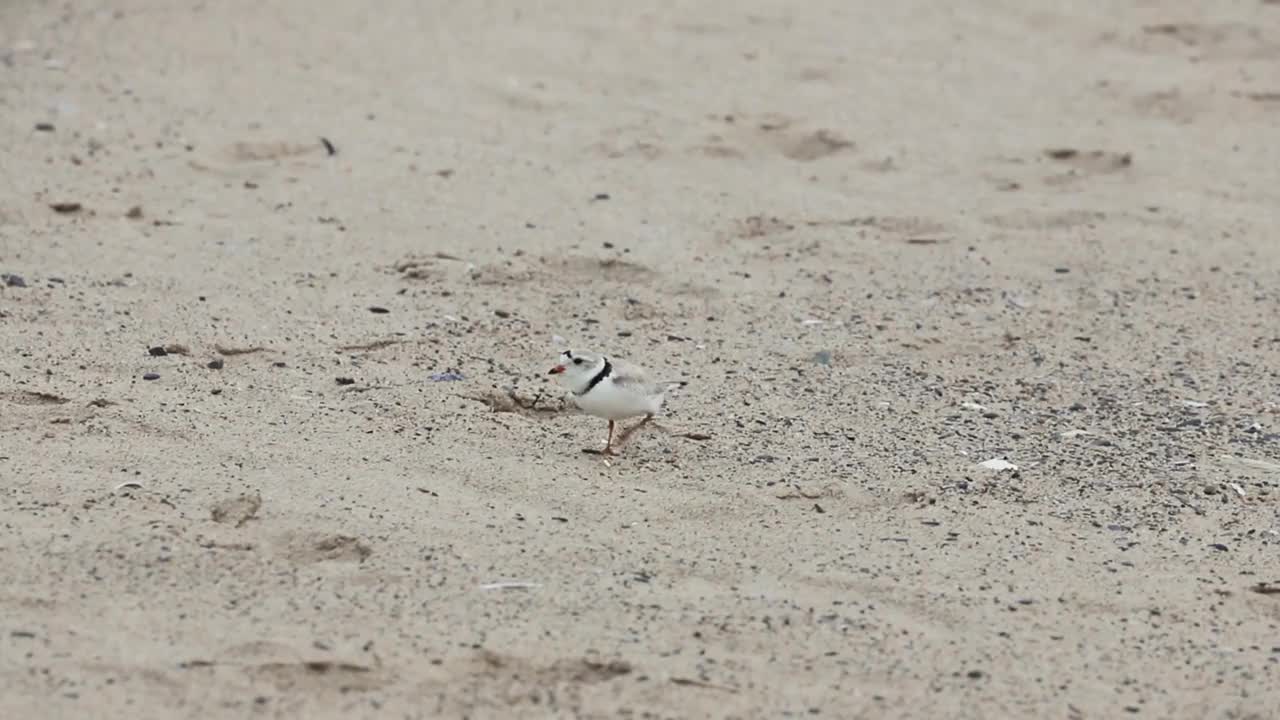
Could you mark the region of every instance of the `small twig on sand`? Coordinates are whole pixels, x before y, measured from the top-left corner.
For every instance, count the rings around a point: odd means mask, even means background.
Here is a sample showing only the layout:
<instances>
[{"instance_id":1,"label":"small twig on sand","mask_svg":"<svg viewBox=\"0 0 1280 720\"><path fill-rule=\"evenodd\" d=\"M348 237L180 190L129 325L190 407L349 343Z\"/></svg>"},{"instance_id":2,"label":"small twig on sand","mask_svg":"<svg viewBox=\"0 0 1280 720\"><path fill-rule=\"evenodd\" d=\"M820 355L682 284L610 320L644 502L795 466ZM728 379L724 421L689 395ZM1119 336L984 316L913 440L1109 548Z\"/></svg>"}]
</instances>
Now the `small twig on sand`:
<instances>
[{"instance_id":1,"label":"small twig on sand","mask_svg":"<svg viewBox=\"0 0 1280 720\"><path fill-rule=\"evenodd\" d=\"M479 585L479 589L488 591L493 590L520 589L531 589L540 587L540 583L515 581L503 581Z\"/></svg>"},{"instance_id":2,"label":"small twig on sand","mask_svg":"<svg viewBox=\"0 0 1280 720\"><path fill-rule=\"evenodd\" d=\"M728 686L715 684L690 678L676 677L672 677L671 682L677 685L695 687L718 690L736 694L739 689Z\"/></svg>"},{"instance_id":3,"label":"small twig on sand","mask_svg":"<svg viewBox=\"0 0 1280 720\"><path fill-rule=\"evenodd\" d=\"M266 348L262 347L234 348L214 344L217 353L224 356L235 356L266 351Z\"/></svg>"},{"instance_id":4,"label":"small twig on sand","mask_svg":"<svg viewBox=\"0 0 1280 720\"><path fill-rule=\"evenodd\" d=\"M339 350L346 352L361 351L372 351L381 349L402 343L402 340L394 339L383 339L360 344L354 344L339 346Z\"/></svg>"},{"instance_id":5,"label":"small twig on sand","mask_svg":"<svg viewBox=\"0 0 1280 720\"><path fill-rule=\"evenodd\" d=\"M650 424L653 427L673 436L698 441L710 440L712 436L706 433L694 432L678 432L666 426L655 421Z\"/></svg>"}]
</instances>

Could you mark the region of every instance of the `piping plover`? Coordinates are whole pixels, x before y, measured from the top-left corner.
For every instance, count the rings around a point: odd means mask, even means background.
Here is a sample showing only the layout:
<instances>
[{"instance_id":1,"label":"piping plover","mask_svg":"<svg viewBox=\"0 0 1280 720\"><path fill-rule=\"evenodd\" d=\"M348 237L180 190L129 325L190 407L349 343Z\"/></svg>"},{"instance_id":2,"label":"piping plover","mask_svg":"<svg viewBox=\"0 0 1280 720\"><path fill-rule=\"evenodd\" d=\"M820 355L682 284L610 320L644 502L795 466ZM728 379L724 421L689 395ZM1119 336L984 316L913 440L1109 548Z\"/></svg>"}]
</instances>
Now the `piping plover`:
<instances>
[{"instance_id":1,"label":"piping plover","mask_svg":"<svg viewBox=\"0 0 1280 720\"><path fill-rule=\"evenodd\" d=\"M650 379L644 369L622 360L591 352L566 350L560 354L558 363L548 374L558 375L560 383L571 391L575 404L585 412L608 421L609 435L603 454L615 454L612 447L615 422L634 417L644 416L640 422L620 435L619 442L624 443L631 434L650 421L661 408L667 391L672 387L684 385L684 381L668 382L656 382Z\"/></svg>"}]
</instances>

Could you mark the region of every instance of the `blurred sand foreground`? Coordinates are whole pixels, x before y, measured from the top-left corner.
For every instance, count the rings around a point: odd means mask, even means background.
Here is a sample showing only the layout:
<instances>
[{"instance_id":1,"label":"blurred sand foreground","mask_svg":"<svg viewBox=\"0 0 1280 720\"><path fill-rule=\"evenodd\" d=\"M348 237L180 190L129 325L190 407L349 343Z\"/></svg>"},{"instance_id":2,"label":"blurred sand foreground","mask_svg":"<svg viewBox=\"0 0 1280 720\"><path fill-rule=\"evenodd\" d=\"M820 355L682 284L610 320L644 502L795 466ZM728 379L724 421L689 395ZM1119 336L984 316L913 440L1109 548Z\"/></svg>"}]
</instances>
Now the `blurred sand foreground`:
<instances>
[{"instance_id":1,"label":"blurred sand foreground","mask_svg":"<svg viewBox=\"0 0 1280 720\"><path fill-rule=\"evenodd\" d=\"M0 579L0 718L412 717L775 718L1276 718L1280 702L1280 10L1275 0L1130 2L467 2L11 2L0 5ZM555 334L689 381L657 428L640 433L611 464L579 451L604 443L605 423L567 411L548 379Z\"/></svg>"}]
</instances>

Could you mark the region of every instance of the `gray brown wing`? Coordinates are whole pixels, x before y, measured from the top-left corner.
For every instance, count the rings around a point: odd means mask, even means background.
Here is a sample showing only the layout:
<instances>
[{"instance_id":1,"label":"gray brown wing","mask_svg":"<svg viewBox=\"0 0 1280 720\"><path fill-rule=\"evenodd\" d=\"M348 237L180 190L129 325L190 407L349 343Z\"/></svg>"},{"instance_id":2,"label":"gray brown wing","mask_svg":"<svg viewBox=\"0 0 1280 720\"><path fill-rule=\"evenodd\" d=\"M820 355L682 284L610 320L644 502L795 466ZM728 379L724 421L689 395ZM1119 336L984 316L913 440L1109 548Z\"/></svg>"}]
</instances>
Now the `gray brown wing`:
<instances>
[{"instance_id":1,"label":"gray brown wing","mask_svg":"<svg viewBox=\"0 0 1280 720\"><path fill-rule=\"evenodd\" d=\"M639 366L619 360L613 360L611 357L610 361L614 369L612 375L614 383L620 387L637 390L647 395L659 394L665 390L666 385L652 381L647 372Z\"/></svg>"}]
</instances>

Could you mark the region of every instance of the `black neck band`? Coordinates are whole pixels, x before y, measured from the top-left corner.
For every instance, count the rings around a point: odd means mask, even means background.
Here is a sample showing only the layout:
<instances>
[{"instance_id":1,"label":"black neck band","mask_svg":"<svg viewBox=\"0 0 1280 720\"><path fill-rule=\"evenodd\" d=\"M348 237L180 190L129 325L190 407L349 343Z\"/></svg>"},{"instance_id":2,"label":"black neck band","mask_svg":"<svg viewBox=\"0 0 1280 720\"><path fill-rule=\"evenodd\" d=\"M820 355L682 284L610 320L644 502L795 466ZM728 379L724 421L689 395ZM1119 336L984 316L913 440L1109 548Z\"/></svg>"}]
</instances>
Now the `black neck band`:
<instances>
[{"instance_id":1,"label":"black neck band","mask_svg":"<svg viewBox=\"0 0 1280 720\"><path fill-rule=\"evenodd\" d=\"M589 392L612 373L612 367L607 358L604 358L604 364L601 370L595 375L592 378L584 390L576 394L583 395Z\"/></svg>"}]
</instances>

